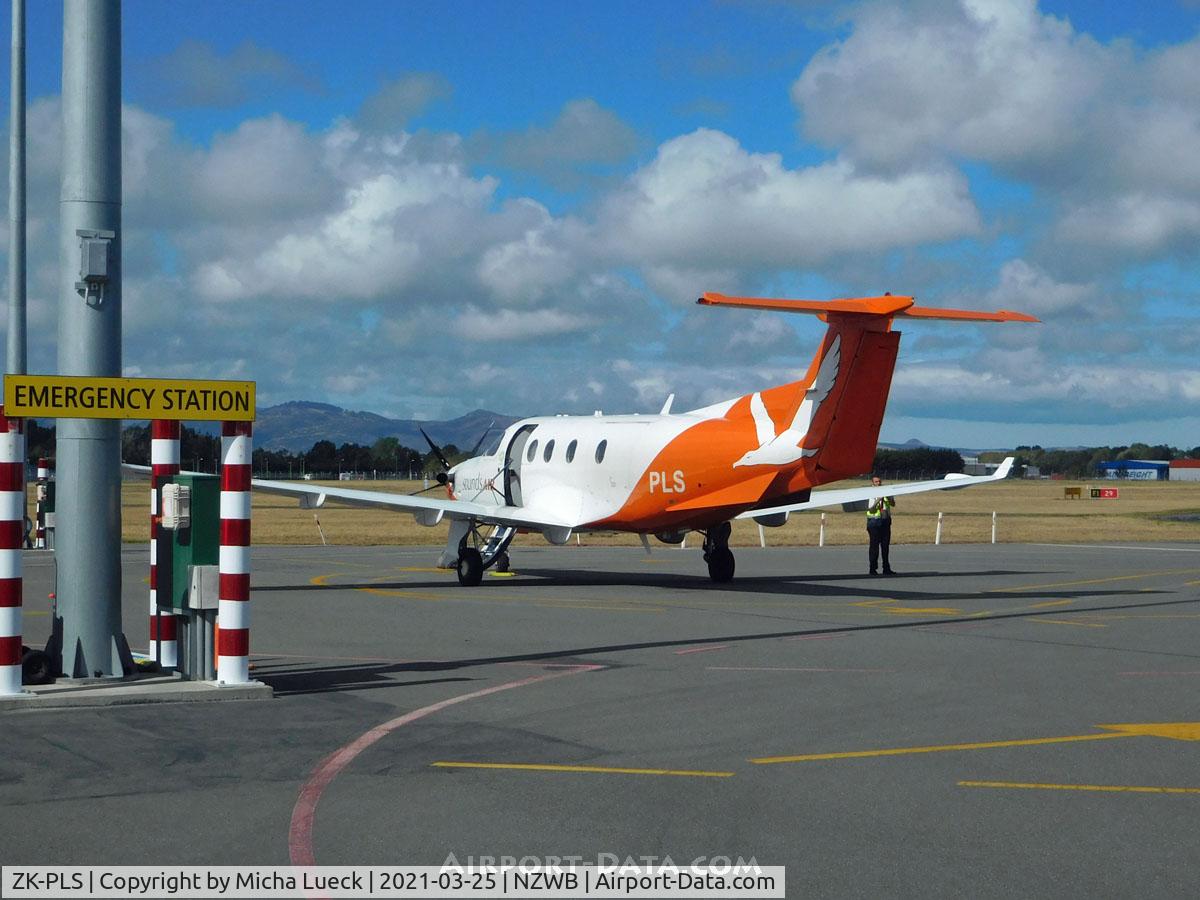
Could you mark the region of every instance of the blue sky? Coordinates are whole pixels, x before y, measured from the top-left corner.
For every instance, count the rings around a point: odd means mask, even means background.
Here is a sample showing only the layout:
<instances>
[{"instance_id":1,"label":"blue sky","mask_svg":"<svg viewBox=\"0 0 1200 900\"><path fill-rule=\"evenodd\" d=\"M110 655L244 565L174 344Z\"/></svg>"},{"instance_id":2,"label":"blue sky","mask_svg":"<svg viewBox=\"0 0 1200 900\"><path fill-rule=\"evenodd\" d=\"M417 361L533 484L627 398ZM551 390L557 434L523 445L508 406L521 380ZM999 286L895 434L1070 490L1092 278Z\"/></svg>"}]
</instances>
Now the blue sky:
<instances>
[{"instance_id":1,"label":"blue sky","mask_svg":"<svg viewBox=\"0 0 1200 900\"><path fill-rule=\"evenodd\" d=\"M1146 4L1007 0L930 0L861 2L345 3L124 0L125 364L128 374L254 378L262 404L309 398L396 416L445 417L483 406L509 413L655 411L672 391L681 409L789 380L808 365L821 326L776 315L701 309L691 304L703 290L809 297L912 292L926 305L1022 309L1044 318L1042 326L907 326L882 438L969 446L1162 441L1189 448L1200 444L1200 260L1200 1ZM30 368L54 370L61 6L28 3L30 174Z\"/></svg>"}]
</instances>

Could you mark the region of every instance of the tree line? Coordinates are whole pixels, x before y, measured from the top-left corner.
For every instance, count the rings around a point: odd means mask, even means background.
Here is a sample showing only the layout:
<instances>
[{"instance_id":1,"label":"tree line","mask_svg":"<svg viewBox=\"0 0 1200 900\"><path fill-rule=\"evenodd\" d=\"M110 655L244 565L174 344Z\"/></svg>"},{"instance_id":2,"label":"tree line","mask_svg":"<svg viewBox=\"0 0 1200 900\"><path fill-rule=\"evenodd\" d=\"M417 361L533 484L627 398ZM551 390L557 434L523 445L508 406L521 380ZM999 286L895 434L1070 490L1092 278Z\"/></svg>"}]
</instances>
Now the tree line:
<instances>
[{"instance_id":1,"label":"tree line","mask_svg":"<svg viewBox=\"0 0 1200 900\"><path fill-rule=\"evenodd\" d=\"M260 477L296 478L310 475L315 478L336 478L342 473L374 474L381 478L397 477L416 478L441 471L442 465L432 451L423 452L401 445L396 437L383 437L368 446L347 442L338 446L327 440L316 441L309 451L272 450L256 447L252 452L253 472ZM182 469L200 472L218 472L220 463L221 439L219 435L206 434L183 425L180 436L180 459ZM121 435L122 461L136 465L150 465L150 425L132 425L123 429ZM55 453L55 430L53 426L42 426L33 419L26 422L27 459L34 463L41 457L53 459ZM465 455L452 443L441 448L452 465Z\"/></svg>"},{"instance_id":2,"label":"tree line","mask_svg":"<svg viewBox=\"0 0 1200 900\"><path fill-rule=\"evenodd\" d=\"M379 477L417 478L440 471L442 466L431 450L424 452L402 445L396 437L382 437L369 446L346 442L338 446L328 440L316 441L309 451L253 449L253 472L262 477L296 478L311 474L314 478L335 478L342 473L372 473ZM1077 479L1098 477L1100 463L1117 460L1142 459L1149 460L1200 459L1200 445L1187 451L1161 444L1134 443L1130 445L1064 449L1045 449L1037 445L1016 447L1014 475L1021 476L1029 466L1036 467L1041 475ZM887 480L934 478L964 471L964 460L955 450L922 447L911 449L878 449L872 471ZM189 471L214 472L219 469L221 441L219 436L206 434L185 426L181 427L181 466ZM148 425L130 425L122 430L122 460L131 464L150 465L150 429ZM55 428L26 420L27 459L34 464L39 457L55 457ZM441 449L452 465L465 457L465 453L451 443ZM980 462L1000 462L1008 453L995 451L980 454Z\"/></svg>"},{"instance_id":3,"label":"tree line","mask_svg":"<svg viewBox=\"0 0 1200 900\"><path fill-rule=\"evenodd\" d=\"M1038 445L1017 447L1014 453L1016 459L1015 468L1021 475L1028 466L1035 466L1041 475L1075 479L1098 478L1100 463L1127 460L1146 460L1169 461L1177 459L1200 459L1200 446L1184 450L1161 444L1134 443L1127 446L1114 446L1062 449L1045 449ZM997 452L981 454L981 461L998 461L1006 454Z\"/></svg>"},{"instance_id":4,"label":"tree line","mask_svg":"<svg viewBox=\"0 0 1200 900\"><path fill-rule=\"evenodd\" d=\"M924 447L909 449L878 449L875 455L872 472L886 481L903 480L919 480L933 478L940 478L947 474L963 472L964 462L960 454L954 450Z\"/></svg>"}]
</instances>

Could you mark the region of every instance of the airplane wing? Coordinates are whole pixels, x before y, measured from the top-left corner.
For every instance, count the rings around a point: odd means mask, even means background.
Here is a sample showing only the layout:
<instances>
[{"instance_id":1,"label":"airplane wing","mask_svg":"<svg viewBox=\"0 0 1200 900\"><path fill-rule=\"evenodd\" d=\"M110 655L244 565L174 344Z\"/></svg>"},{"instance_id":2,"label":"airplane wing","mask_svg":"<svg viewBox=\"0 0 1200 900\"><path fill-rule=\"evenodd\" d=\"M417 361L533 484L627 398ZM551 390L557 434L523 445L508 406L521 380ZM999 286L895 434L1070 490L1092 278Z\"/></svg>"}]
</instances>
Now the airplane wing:
<instances>
[{"instance_id":1,"label":"airplane wing","mask_svg":"<svg viewBox=\"0 0 1200 900\"><path fill-rule=\"evenodd\" d=\"M1014 457L1007 457L993 474L985 476L947 475L944 479L909 483L835 490L814 491L808 501L768 508L748 510L735 518L750 519L809 509L841 505L845 511L865 510L868 500L881 495L893 496L939 490L954 490L1002 480L1007 478L1014 462Z\"/></svg>"},{"instance_id":2,"label":"airplane wing","mask_svg":"<svg viewBox=\"0 0 1200 900\"><path fill-rule=\"evenodd\" d=\"M539 530L547 528L570 528L571 524L559 519L521 507L487 505L468 501L308 484L252 479L251 483L253 490L296 497L303 508L318 508L328 500L351 506L381 508L414 514L424 524L434 524L439 514L448 519L472 519L482 523L497 524Z\"/></svg>"},{"instance_id":3,"label":"airplane wing","mask_svg":"<svg viewBox=\"0 0 1200 900\"><path fill-rule=\"evenodd\" d=\"M571 524L554 517L520 507L497 506L444 498L417 496L390 492L353 489L307 483L252 479L252 490L295 497L303 508L313 509L323 507L328 500L350 506L390 509L394 511L411 513L423 524L431 525L442 519L472 519L481 523L506 525L536 530L570 528ZM123 464L124 470L141 475L149 475L150 467Z\"/></svg>"}]
</instances>

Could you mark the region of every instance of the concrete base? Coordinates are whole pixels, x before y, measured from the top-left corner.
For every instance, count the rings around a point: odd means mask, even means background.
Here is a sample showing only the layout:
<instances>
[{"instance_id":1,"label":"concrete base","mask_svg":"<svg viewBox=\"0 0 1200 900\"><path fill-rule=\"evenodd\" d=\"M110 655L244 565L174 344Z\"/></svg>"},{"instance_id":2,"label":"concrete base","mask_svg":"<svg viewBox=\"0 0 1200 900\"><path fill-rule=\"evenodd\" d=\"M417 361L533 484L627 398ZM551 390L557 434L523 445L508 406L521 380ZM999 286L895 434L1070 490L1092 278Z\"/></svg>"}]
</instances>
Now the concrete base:
<instances>
[{"instance_id":1,"label":"concrete base","mask_svg":"<svg viewBox=\"0 0 1200 900\"><path fill-rule=\"evenodd\" d=\"M62 678L52 685L26 686L24 695L0 696L0 712L110 706L167 702L171 703L271 699L274 691L269 685L256 681L232 685L222 683L185 680L174 674L136 675L117 681L77 681Z\"/></svg>"}]
</instances>

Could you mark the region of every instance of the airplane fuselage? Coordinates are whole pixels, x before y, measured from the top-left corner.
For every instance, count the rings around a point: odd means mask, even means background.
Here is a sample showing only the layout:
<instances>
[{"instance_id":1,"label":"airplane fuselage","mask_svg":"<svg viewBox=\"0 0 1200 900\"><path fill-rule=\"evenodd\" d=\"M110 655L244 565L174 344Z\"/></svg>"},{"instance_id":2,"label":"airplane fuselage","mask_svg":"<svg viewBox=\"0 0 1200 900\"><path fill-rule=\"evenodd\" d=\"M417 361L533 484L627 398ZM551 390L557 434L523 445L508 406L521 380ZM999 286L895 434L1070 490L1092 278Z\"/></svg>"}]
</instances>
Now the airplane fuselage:
<instances>
[{"instance_id":1,"label":"airplane fuselage","mask_svg":"<svg viewBox=\"0 0 1200 900\"><path fill-rule=\"evenodd\" d=\"M815 484L815 467L800 459L790 466L765 465L737 466L738 460L759 445L748 397L682 414L539 417L521 420L507 429L494 455L469 458L452 469L454 498L498 507L515 506L551 513L578 531L607 530L670 534L726 521L736 512L793 497Z\"/></svg>"}]
</instances>

